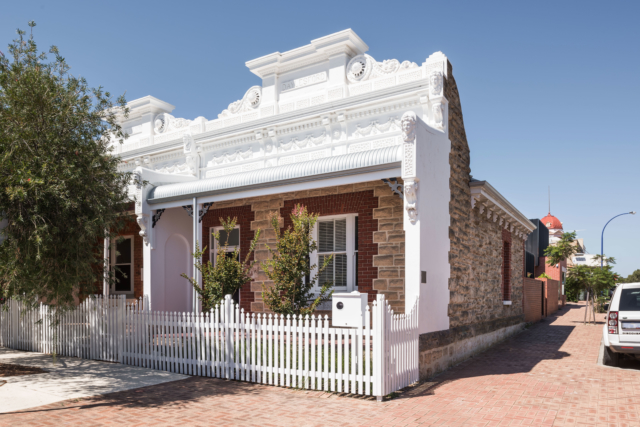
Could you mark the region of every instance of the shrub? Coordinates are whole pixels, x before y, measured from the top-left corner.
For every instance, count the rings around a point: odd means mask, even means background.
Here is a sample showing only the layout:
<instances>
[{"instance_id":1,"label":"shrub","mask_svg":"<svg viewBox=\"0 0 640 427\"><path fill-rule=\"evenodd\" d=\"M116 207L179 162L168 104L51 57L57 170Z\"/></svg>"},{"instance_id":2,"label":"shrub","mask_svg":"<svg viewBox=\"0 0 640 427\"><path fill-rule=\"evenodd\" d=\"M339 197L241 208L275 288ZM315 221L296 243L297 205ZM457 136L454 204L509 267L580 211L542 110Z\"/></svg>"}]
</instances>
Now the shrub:
<instances>
[{"instance_id":1,"label":"shrub","mask_svg":"<svg viewBox=\"0 0 640 427\"><path fill-rule=\"evenodd\" d=\"M206 252L206 246L201 251L198 245L193 255L196 260L196 267L202 277L202 289L195 279L182 274L192 285L198 294L202 303L203 312L210 311L228 294L232 295L252 279L251 271L256 262L251 262L250 258L260 234L259 228L256 233L243 263L240 260L238 247L234 252L227 252L229 237L237 222L237 218L228 219L219 218L227 236L223 243L220 239L220 233L212 233L218 244L215 264L208 261L203 265L202 257Z\"/></svg>"},{"instance_id":2,"label":"shrub","mask_svg":"<svg viewBox=\"0 0 640 427\"><path fill-rule=\"evenodd\" d=\"M281 233L279 224L281 218L277 215L271 215L270 222L276 236L276 243L274 248L267 246L272 258L262 263L261 267L269 279L273 282L272 286L263 286L262 296L267 307L272 311L279 314L303 315L312 314L320 303L329 299L332 294L333 283L329 282L323 284L318 295L314 297L312 291L318 280L321 273L331 263L332 257L327 257L319 268L315 276L311 279L311 273L317 265L310 265L310 254L317 250L317 244L311 235L318 218L318 214L310 214L304 206L297 205L293 210L291 216L293 226Z\"/></svg>"}]
</instances>

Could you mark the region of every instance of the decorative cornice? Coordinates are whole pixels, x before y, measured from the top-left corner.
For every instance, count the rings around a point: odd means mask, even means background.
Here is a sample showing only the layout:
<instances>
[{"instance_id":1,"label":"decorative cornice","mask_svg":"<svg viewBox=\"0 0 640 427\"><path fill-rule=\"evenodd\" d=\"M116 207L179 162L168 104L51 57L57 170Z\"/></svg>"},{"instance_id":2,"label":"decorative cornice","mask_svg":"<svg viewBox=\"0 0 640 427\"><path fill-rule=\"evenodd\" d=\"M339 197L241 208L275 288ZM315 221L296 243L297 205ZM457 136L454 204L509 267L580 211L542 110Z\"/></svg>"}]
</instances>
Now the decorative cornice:
<instances>
[{"instance_id":1,"label":"decorative cornice","mask_svg":"<svg viewBox=\"0 0 640 427\"><path fill-rule=\"evenodd\" d=\"M262 78L275 73L282 73L299 68L325 61L331 56L343 52L354 55L363 54L368 50L368 46L362 40L353 30L348 29L318 39L312 40L310 44L283 53L277 52L246 62L246 65L252 73Z\"/></svg>"},{"instance_id":2,"label":"decorative cornice","mask_svg":"<svg viewBox=\"0 0 640 427\"><path fill-rule=\"evenodd\" d=\"M407 100L407 95L411 96L428 87L428 80L425 78L396 86L345 98L309 107L304 109L278 114L244 123L217 128L193 135L196 144L204 143L208 147L220 144L228 146L229 138L243 139L239 134L250 133L253 139L255 130L283 125L290 126L292 122L308 120L312 118L342 111L342 118L350 120L396 110L401 110L419 104L419 98ZM156 152L169 151L178 148L182 149L182 135L176 134L176 139L134 149L120 154L122 158L127 160L145 154L152 150ZM390 104L383 107L372 108L372 103L381 103ZM347 118L344 109L351 109L355 110ZM340 121L340 114L336 118ZM401 96L405 98L400 101Z\"/></svg>"},{"instance_id":3,"label":"decorative cornice","mask_svg":"<svg viewBox=\"0 0 640 427\"><path fill-rule=\"evenodd\" d=\"M487 220L497 222L506 229L514 233L520 238L525 239L536 227L530 221L493 187L486 181L470 181L471 203L471 209L478 207L478 211L480 215L485 215Z\"/></svg>"}]
</instances>

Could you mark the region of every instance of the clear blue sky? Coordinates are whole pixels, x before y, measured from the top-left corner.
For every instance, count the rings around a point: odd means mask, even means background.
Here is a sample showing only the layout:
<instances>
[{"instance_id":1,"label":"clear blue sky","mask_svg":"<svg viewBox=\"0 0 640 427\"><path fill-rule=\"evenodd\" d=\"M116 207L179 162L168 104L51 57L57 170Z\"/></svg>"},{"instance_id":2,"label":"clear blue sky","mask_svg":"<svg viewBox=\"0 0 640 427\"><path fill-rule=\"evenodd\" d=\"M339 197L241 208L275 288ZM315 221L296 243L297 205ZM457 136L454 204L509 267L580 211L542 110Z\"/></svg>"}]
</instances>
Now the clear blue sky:
<instances>
[{"instance_id":1,"label":"clear blue sky","mask_svg":"<svg viewBox=\"0 0 640 427\"><path fill-rule=\"evenodd\" d=\"M56 43L74 71L115 94L126 92L127 100L152 95L176 105L175 116L192 119L200 115L212 120L231 102L240 98L250 86L261 82L243 65L247 60L308 44L310 40L351 27L370 47L369 53L379 61L394 58L422 63L429 54L441 50L449 57L458 84L472 159L472 176L489 181L529 218L540 218L547 214L547 185L551 185L551 212L564 222L565 230L578 230L590 253L599 253L601 229L608 219L621 212L640 209L638 182L640 95L640 2L540 1L535 2L441 1L364 2L360 1L270 2L218 1L113 1L107 2L24 0L4 3L0 15L0 50L5 51L17 28L28 29L27 21L36 20L36 37L43 48ZM640 214L617 218L606 228L605 253L618 259L617 271L625 276L640 267Z\"/></svg>"}]
</instances>

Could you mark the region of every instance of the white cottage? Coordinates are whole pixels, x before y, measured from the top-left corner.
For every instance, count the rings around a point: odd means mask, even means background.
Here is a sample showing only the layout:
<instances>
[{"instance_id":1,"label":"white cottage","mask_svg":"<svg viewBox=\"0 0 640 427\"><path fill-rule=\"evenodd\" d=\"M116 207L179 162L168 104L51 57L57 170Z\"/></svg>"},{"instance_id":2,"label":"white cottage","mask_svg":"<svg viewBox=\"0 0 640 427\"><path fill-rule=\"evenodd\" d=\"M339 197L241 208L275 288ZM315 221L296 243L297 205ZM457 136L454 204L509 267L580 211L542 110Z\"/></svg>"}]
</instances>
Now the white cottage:
<instances>
[{"instance_id":1,"label":"white cottage","mask_svg":"<svg viewBox=\"0 0 640 427\"><path fill-rule=\"evenodd\" d=\"M180 274L194 272L192 253L196 243L216 251L210 235L220 224L219 217L238 217L238 226L230 240L244 254L257 229L264 230L254 257L259 261L267 257L266 245L274 238L267 221L270 214L281 214L286 228L292 207L301 203L320 216L317 236L321 252L313 256L335 254L329 275L339 292L368 292L370 301L382 292L397 312L410 309L419 296L422 372L426 376L461 358L480 343L494 340L523 324L523 242L534 226L487 182L470 180L469 155L458 93L447 56L438 51L420 64L393 59L380 62L367 54L368 47L351 29L313 40L310 44L284 53L276 52L245 63L251 72L262 78L262 86L253 86L214 119L172 117L174 106L151 96L129 102L131 113L122 123L130 136L124 145L114 145L114 153L122 158L121 170L134 172L137 182L131 186L136 221L121 233L127 238L117 248L121 254L111 262L132 274L107 292L136 296L148 295L155 310L185 311L198 309L194 292ZM260 273L235 298L246 311L265 311L261 293L266 277ZM457 348L443 353L445 345Z\"/></svg>"}]
</instances>

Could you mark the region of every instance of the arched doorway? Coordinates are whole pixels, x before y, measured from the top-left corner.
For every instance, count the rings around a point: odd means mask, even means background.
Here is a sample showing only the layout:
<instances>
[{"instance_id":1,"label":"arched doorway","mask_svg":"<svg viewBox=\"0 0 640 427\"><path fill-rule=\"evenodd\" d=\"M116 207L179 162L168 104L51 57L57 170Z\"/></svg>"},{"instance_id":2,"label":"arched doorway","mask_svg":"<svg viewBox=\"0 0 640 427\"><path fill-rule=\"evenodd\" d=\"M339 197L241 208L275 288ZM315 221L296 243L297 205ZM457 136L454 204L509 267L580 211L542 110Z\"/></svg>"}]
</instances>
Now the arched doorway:
<instances>
[{"instance_id":1,"label":"arched doorway","mask_svg":"<svg viewBox=\"0 0 640 427\"><path fill-rule=\"evenodd\" d=\"M191 269L189 245L186 239L181 234L173 234L166 240L164 254L165 306L165 311L172 311L183 312L191 310L191 305L192 285L180 275L184 273L191 275Z\"/></svg>"}]
</instances>

